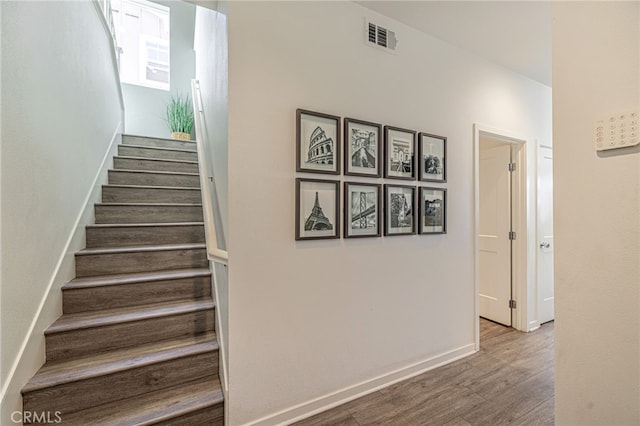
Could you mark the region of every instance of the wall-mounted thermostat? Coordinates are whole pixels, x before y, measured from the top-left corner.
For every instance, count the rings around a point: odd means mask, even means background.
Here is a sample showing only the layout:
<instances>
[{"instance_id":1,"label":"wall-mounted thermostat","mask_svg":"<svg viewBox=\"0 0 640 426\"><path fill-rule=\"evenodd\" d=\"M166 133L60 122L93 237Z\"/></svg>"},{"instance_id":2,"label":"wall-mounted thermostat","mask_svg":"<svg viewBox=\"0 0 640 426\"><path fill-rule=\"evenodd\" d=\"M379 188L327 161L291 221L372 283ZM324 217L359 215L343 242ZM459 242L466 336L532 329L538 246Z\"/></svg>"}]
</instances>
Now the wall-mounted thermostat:
<instances>
[{"instance_id":1,"label":"wall-mounted thermostat","mask_svg":"<svg viewBox=\"0 0 640 426\"><path fill-rule=\"evenodd\" d=\"M635 146L640 144L639 129L639 115L638 111L627 111L609 115L610 116L597 120L595 124L594 140L594 144L596 151L601 151Z\"/></svg>"}]
</instances>

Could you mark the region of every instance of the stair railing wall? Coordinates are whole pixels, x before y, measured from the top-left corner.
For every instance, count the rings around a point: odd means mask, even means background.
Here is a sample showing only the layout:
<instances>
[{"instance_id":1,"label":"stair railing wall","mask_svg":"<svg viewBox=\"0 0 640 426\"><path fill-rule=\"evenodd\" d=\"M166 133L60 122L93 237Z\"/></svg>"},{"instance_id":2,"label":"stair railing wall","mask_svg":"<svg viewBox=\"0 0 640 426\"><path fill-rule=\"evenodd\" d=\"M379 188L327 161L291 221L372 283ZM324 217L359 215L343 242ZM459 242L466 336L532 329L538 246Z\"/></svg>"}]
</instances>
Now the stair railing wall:
<instances>
[{"instance_id":1,"label":"stair railing wall","mask_svg":"<svg viewBox=\"0 0 640 426\"><path fill-rule=\"evenodd\" d=\"M228 255L225 238L223 231L220 210L212 164L212 148L209 140L199 82L195 78L192 82L192 100L193 104L195 136L198 152L199 169L207 252L208 258L213 263L211 268L214 278L212 283L217 305L216 312L216 330L220 347L221 367L220 375L226 402L226 397L228 389L226 351L226 336L225 331L226 318L222 318L220 305L227 302L221 300L219 286L228 284Z\"/></svg>"}]
</instances>

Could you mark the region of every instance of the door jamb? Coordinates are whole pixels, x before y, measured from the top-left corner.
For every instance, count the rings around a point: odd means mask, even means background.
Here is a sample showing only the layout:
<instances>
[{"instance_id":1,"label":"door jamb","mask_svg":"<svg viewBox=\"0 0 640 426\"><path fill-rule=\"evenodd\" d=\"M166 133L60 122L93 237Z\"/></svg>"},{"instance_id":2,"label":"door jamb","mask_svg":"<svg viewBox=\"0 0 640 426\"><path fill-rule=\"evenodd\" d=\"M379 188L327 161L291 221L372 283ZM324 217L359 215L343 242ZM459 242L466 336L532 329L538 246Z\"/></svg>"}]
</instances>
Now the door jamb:
<instances>
[{"instance_id":1,"label":"door jamb","mask_svg":"<svg viewBox=\"0 0 640 426\"><path fill-rule=\"evenodd\" d=\"M479 239L478 235L479 227L479 176L480 134L487 135L513 145L516 149L513 161L517 164L512 181L512 230L516 232L517 237L512 247L512 298L517 302L517 306L512 312L512 327L518 330L527 331L527 309L528 299L527 294L528 282L527 241L527 172L526 168L527 158L527 139L510 132L477 123L473 124L474 162L474 268L475 349L479 352L479 291L480 287L479 258Z\"/></svg>"}]
</instances>

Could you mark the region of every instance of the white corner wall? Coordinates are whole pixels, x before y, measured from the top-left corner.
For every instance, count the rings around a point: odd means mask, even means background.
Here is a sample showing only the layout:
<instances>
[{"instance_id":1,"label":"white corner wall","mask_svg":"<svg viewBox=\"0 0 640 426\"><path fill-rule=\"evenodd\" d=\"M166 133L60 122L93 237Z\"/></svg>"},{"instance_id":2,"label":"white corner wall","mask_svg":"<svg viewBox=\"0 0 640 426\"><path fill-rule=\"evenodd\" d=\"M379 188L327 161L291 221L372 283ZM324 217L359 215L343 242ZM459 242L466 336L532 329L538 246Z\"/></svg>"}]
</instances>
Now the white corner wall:
<instances>
[{"instance_id":1,"label":"white corner wall","mask_svg":"<svg viewBox=\"0 0 640 426\"><path fill-rule=\"evenodd\" d=\"M81 226L93 210L85 209L105 157L121 133L122 107L110 36L94 2L14 2L0 2L1 17L2 65L1 96L2 100L0 222L2 231L0 249L2 253L0 299L0 322L1 348L0 377L2 408L0 424L11 425L10 412L21 408L20 388L44 361L44 329L61 314L60 286L74 276L73 251L84 242Z\"/></svg>"},{"instance_id":2,"label":"white corner wall","mask_svg":"<svg viewBox=\"0 0 640 426\"><path fill-rule=\"evenodd\" d=\"M592 136L594 121L610 113L640 108L640 2L553 2L553 79L555 250L556 362L555 416L557 425L638 425L640 420L640 152L638 148L597 155L593 147Z\"/></svg>"},{"instance_id":3,"label":"white corner wall","mask_svg":"<svg viewBox=\"0 0 640 426\"><path fill-rule=\"evenodd\" d=\"M390 21L353 2L229 2L228 7L229 45L229 246L230 258L229 331L229 421L231 425L284 423L433 366L473 351L475 315L473 232L473 122L477 122L549 144L551 89L398 23ZM303 108L448 136L448 235L294 242L295 108ZM397 56L364 45L364 16L372 16L395 31L399 40Z\"/></svg>"},{"instance_id":4,"label":"white corner wall","mask_svg":"<svg viewBox=\"0 0 640 426\"><path fill-rule=\"evenodd\" d=\"M196 6L179 0L154 0L152 1L170 8L170 91L163 90L128 84L122 84L125 106L125 132L130 134L168 138L171 132L166 121L166 106L170 101L172 95L190 95L191 89L191 81L195 75L195 55L193 50L195 17Z\"/></svg>"}]
</instances>

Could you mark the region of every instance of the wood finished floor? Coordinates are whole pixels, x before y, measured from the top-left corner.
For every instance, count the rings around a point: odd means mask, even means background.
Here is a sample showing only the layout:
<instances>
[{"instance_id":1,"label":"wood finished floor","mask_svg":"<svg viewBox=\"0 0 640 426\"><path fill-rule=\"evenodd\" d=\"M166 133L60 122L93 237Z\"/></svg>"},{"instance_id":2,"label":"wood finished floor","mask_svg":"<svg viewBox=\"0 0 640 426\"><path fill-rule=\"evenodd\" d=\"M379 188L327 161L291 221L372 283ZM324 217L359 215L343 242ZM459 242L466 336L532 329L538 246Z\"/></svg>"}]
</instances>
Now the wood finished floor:
<instances>
[{"instance_id":1,"label":"wood finished floor","mask_svg":"<svg viewBox=\"0 0 640 426\"><path fill-rule=\"evenodd\" d=\"M391 386L299 422L296 426L339 426L390 425L406 426L423 425L445 426L498 425L542 426L554 424L554 325L551 321L532 333L524 333L481 319L480 324L480 351L473 355Z\"/></svg>"}]
</instances>

